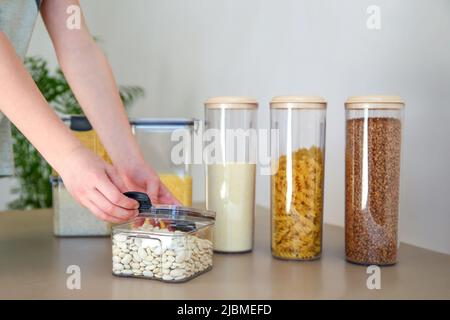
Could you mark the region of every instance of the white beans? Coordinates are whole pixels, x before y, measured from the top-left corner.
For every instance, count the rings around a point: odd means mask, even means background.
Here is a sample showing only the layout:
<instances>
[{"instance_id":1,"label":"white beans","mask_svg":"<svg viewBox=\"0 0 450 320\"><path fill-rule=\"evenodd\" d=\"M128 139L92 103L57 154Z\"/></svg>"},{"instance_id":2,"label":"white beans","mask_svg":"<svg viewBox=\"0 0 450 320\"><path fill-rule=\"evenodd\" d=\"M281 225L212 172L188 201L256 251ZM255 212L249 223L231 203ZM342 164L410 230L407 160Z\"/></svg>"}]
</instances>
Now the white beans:
<instances>
[{"instance_id":1,"label":"white beans","mask_svg":"<svg viewBox=\"0 0 450 320\"><path fill-rule=\"evenodd\" d=\"M153 278L153 273L150 271L144 271L143 274L143 276L151 278L152 276Z\"/></svg>"},{"instance_id":2,"label":"white beans","mask_svg":"<svg viewBox=\"0 0 450 320\"><path fill-rule=\"evenodd\" d=\"M152 239L146 238L138 238L133 235L125 233L121 233L113 235L113 245L112 249L113 255L113 274L119 275L161 279L164 281L181 281L186 280L212 267L213 246L211 241L207 239L202 239L194 235L185 233L179 231L171 232L165 230L168 235L151 235Z\"/></svg>"},{"instance_id":3,"label":"white beans","mask_svg":"<svg viewBox=\"0 0 450 320\"><path fill-rule=\"evenodd\" d=\"M121 259L121 263L124 265L126 265L130 263L132 259L132 256L129 254L125 254L125 256Z\"/></svg>"}]
</instances>

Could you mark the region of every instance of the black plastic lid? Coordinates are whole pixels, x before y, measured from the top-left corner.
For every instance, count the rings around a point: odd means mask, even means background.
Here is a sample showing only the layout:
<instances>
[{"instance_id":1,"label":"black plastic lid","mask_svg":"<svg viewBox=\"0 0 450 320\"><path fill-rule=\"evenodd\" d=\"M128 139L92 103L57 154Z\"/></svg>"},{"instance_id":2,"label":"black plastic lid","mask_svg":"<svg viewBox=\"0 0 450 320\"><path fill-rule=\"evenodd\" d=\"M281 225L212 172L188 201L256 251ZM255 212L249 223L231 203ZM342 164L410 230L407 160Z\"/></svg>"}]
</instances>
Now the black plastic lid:
<instances>
[{"instance_id":1,"label":"black plastic lid","mask_svg":"<svg viewBox=\"0 0 450 320\"><path fill-rule=\"evenodd\" d=\"M150 212L152 207L152 204L150 199L146 193L132 191L130 192L125 192L124 195L139 202L139 213ZM189 232L197 230L195 222L187 221L180 220L182 221L177 221L171 224L171 227L175 229L175 230L179 230L185 232ZM164 209L162 211L170 211L172 210ZM177 207L173 207L173 209L177 210Z\"/></svg>"},{"instance_id":2,"label":"black plastic lid","mask_svg":"<svg viewBox=\"0 0 450 320\"><path fill-rule=\"evenodd\" d=\"M171 127L175 127L194 126L197 120L198 119L191 119L171 118L140 118L136 119L129 119L130 124L136 126L152 126Z\"/></svg>"},{"instance_id":3,"label":"black plastic lid","mask_svg":"<svg viewBox=\"0 0 450 320\"><path fill-rule=\"evenodd\" d=\"M74 131L88 131L92 130L92 127L87 117L79 115L74 115L70 117L70 129Z\"/></svg>"},{"instance_id":4,"label":"black plastic lid","mask_svg":"<svg viewBox=\"0 0 450 320\"><path fill-rule=\"evenodd\" d=\"M179 230L185 232L189 232L197 230L195 222L189 221L181 220L176 222L171 226L173 227L177 230Z\"/></svg>"},{"instance_id":5,"label":"black plastic lid","mask_svg":"<svg viewBox=\"0 0 450 320\"><path fill-rule=\"evenodd\" d=\"M139 209L138 207L139 212L150 212L152 205L151 201L149 197L146 193L145 193L133 191L129 192L125 192L124 195L132 199L136 200L139 204Z\"/></svg>"}]
</instances>

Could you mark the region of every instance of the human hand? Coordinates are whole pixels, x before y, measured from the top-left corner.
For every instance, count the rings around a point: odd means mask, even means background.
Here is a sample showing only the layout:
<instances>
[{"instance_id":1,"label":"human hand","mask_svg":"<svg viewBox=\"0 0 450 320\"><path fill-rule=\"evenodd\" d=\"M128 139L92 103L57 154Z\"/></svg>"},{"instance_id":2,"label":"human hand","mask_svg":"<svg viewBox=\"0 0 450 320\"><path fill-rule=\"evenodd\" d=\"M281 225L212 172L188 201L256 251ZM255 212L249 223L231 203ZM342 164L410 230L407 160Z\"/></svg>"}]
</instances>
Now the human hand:
<instances>
[{"instance_id":1,"label":"human hand","mask_svg":"<svg viewBox=\"0 0 450 320\"><path fill-rule=\"evenodd\" d=\"M148 194L153 204L182 205L172 194L161 181L157 173L148 165L143 160L139 163L134 165L131 169L125 170L118 170L127 188L134 191L144 192Z\"/></svg>"},{"instance_id":2,"label":"human hand","mask_svg":"<svg viewBox=\"0 0 450 320\"><path fill-rule=\"evenodd\" d=\"M89 209L94 215L103 220L115 223L122 223L138 215L138 202L123 195L123 192L128 191L124 183L115 168L104 161L88 149L82 147L72 152L64 161L59 173L60 174L65 186L72 196L82 205Z\"/></svg>"}]
</instances>

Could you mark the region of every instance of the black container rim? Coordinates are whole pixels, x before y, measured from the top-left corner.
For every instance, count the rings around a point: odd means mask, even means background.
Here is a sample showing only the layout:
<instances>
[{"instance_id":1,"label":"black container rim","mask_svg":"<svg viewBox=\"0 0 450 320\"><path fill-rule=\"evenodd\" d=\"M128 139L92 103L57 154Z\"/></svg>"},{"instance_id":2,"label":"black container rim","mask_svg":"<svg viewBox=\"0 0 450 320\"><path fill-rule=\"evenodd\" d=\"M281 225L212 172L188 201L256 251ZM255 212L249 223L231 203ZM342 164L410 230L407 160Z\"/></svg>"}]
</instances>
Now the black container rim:
<instances>
[{"instance_id":1,"label":"black container rim","mask_svg":"<svg viewBox=\"0 0 450 320\"><path fill-rule=\"evenodd\" d=\"M200 120L196 118L129 118L130 125L138 126L142 125L165 126L169 127L180 126L195 126ZM63 122L70 122L73 117L85 117L78 115L65 115L60 117Z\"/></svg>"},{"instance_id":2,"label":"black container rim","mask_svg":"<svg viewBox=\"0 0 450 320\"><path fill-rule=\"evenodd\" d=\"M215 220L216 214L215 212L210 210L206 210L190 207L179 206L173 205L155 205L151 207L150 215L157 217L163 214L164 215L178 216L180 214L193 217L203 218L209 220Z\"/></svg>"},{"instance_id":3,"label":"black container rim","mask_svg":"<svg viewBox=\"0 0 450 320\"><path fill-rule=\"evenodd\" d=\"M57 176L51 175L49 179L50 179L50 183L62 183L63 185L63 181L61 177L59 176Z\"/></svg>"},{"instance_id":4,"label":"black container rim","mask_svg":"<svg viewBox=\"0 0 450 320\"><path fill-rule=\"evenodd\" d=\"M178 118L172 118L174 119L166 118L130 118L129 120L131 125L139 126L140 125L166 126L170 127L175 126L193 126L200 120L193 118L188 119Z\"/></svg>"}]
</instances>

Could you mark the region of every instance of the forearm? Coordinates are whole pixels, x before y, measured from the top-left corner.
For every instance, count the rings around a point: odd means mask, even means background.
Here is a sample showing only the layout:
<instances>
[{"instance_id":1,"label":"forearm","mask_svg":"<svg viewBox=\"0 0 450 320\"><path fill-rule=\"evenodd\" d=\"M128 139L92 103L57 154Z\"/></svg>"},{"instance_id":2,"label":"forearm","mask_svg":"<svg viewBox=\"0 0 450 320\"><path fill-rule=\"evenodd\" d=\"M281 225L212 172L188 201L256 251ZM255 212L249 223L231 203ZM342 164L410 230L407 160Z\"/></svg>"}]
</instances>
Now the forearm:
<instances>
[{"instance_id":1,"label":"forearm","mask_svg":"<svg viewBox=\"0 0 450 320\"><path fill-rule=\"evenodd\" d=\"M155 170L145 163L139 147L133 135L110 67L106 59L93 40L87 28L83 15L81 13L80 20L81 24L79 28L67 28L66 24L67 16L66 11L69 6L79 6L78 0L44 0L41 9L41 13L46 26L56 51L59 62L74 94L97 132L113 161L114 169L123 180L128 190L147 192L154 203L180 204L161 182Z\"/></svg>"},{"instance_id":2,"label":"forearm","mask_svg":"<svg viewBox=\"0 0 450 320\"><path fill-rule=\"evenodd\" d=\"M110 67L105 57L93 40L88 29L82 14L80 28L74 29L67 29L66 24L67 15L66 11L69 6L79 6L79 2L75 0L45 0L41 9L42 16L54 46L60 65L69 84L83 110L98 133L116 168L123 171L131 170L142 163L143 159L137 143L133 135Z\"/></svg>"},{"instance_id":3,"label":"forearm","mask_svg":"<svg viewBox=\"0 0 450 320\"><path fill-rule=\"evenodd\" d=\"M143 159L136 141L132 134L127 115L120 98L118 89L115 82L111 69L104 55L94 42L90 39L83 39L77 42L81 45L70 50L63 50L58 52L59 61L65 75L74 93L87 116L98 133L114 164L118 169L126 171L131 167L138 164Z\"/></svg>"},{"instance_id":4,"label":"forearm","mask_svg":"<svg viewBox=\"0 0 450 320\"><path fill-rule=\"evenodd\" d=\"M75 28L66 27L67 13L68 6L80 9L78 0L44 0L41 9L41 13L57 54L62 69L74 93L93 126L94 126L113 161L114 168L108 171L117 171L118 175L123 181L128 190L146 192L151 198L154 203L180 204L161 182L155 170L146 164L136 141L133 135L110 67L102 52L98 49L89 32L82 14L79 16L81 25ZM104 212L112 207L105 205ZM107 174L110 178L116 174ZM75 10L80 14L82 10ZM116 198L111 195L110 200Z\"/></svg>"},{"instance_id":5,"label":"forearm","mask_svg":"<svg viewBox=\"0 0 450 320\"><path fill-rule=\"evenodd\" d=\"M47 103L23 65L20 59L6 36L0 31L0 109L18 128L30 141L51 165L58 171L64 166L65 158L83 145L73 136L65 125L60 120Z\"/></svg>"}]
</instances>

